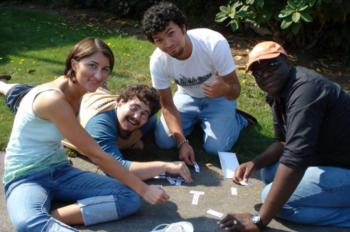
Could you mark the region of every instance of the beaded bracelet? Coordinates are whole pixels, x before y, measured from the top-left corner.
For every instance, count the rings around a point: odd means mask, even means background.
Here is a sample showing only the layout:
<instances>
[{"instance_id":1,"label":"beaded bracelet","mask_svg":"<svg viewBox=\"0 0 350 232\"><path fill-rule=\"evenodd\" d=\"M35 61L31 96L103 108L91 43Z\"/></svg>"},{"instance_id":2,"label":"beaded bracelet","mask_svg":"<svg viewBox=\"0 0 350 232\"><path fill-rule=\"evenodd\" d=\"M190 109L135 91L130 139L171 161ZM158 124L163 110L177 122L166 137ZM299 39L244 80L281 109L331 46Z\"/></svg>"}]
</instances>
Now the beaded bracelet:
<instances>
[{"instance_id":1,"label":"beaded bracelet","mask_svg":"<svg viewBox=\"0 0 350 232\"><path fill-rule=\"evenodd\" d=\"M183 145L186 143L188 144L190 142L186 139L185 139L177 145L177 147L179 150L182 146Z\"/></svg>"}]
</instances>

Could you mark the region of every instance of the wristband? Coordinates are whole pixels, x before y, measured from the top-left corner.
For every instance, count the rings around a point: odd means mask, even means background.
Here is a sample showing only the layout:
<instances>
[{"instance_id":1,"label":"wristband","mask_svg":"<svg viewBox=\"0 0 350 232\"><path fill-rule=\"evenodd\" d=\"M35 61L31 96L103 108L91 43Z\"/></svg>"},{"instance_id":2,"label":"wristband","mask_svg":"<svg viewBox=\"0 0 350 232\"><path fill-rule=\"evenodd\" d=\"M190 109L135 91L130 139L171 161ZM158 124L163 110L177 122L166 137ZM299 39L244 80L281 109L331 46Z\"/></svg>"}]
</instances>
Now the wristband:
<instances>
[{"instance_id":1,"label":"wristband","mask_svg":"<svg viewBox=\"0 0 350 232\"><path fill-rule=\"evenodd\" d=\"M177 143L177 147L179 150L182 146L183 145L186 143L188 144L190 142L186 139L183 140L183 141L178 144Z\"/></svg>"}]
</instances>

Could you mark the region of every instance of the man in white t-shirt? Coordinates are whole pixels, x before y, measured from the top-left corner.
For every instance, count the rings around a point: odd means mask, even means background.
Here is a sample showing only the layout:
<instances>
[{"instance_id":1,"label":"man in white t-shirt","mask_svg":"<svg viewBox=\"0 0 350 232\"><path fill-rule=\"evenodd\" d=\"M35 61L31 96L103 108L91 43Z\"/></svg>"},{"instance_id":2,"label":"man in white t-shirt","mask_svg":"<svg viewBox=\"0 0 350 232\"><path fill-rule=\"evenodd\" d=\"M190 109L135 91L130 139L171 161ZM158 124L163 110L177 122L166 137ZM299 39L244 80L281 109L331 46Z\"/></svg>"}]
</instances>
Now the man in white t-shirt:
<instances>
[{"instance_id":1,"label":"man in white t-shirt","mask_svg":"<svg viewBox=\"0 0 350 232\"><path fill-rule=\"evenodd\" d=\"M186 17L173 3L163 2L148 9L145 13L143 19L143 30L148 39L158 47L151 56L150 67L153 87L159 90L162 109L162 115L160 121L157 125L155 132L156 143L160 148L169 149L177 146L179 150L179 158L189 165L195 164L195 157L193 149L186 138L192 131L194 125L199 121L204 132L204 148L207 153L215 154L219 151L229 151L237 139L242 128L247 125L246 119L236 112L236 99L240 93L240 85L235 70L235 66L227 40L220 33L207 29L195 29L187 31ZM171 88L171 81L176 81L177 90L173 98Z\"/></svg>"}]
</instances>

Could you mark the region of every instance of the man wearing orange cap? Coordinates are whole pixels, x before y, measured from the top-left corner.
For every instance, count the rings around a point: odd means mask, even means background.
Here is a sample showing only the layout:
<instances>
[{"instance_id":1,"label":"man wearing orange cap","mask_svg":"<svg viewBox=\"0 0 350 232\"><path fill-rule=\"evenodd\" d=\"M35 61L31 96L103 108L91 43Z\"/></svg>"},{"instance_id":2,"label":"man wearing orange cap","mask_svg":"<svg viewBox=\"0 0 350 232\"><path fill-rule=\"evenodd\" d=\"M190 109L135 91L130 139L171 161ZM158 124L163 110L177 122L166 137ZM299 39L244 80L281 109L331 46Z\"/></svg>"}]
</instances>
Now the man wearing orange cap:
<instances>
[{"instance_id":1,"label":"man wearing orange cap","mask_svg":"<svg viewBox=\"0 0 350 232\"><path fill-rule=\"evenodd\" d=\"M247 68L251 72L260 88L268 94L267 100L272 108L274 127L277 140L258 156L254 160L241 164L236 171L233 181L238 183L243 180L247 180L255 171L261 169L261 177L267 184L262 193L263 204L259 213L253 215L248 213L240 214L233 213L228 215L220 221L220 226L228 231L261 231L276 216L283 219L297 223L315 225L350 227L350 108L350 96L343 91L339 86L314 71L299 66L295 67L288 62L287 52L278 43L267 41L256 45L250 53Z\"/></svg>"}]
</instances>

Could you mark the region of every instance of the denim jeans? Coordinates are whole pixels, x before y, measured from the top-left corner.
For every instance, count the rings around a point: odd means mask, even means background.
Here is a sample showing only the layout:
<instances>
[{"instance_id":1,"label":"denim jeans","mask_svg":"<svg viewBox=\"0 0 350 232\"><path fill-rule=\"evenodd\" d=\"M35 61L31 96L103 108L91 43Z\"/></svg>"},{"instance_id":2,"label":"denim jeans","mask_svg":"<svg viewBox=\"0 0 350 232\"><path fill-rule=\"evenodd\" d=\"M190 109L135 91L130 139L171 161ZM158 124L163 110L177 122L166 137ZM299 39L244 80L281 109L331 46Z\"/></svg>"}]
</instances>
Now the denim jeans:
<instances>
[{"instance_id":1,"label":"denim jeans","mask_svg":"<svg viewBox=\"0 0 350 232\"><path fill-rule=\"evenodd\" d=\"M5 102L6 104L13 113L16 113L20 104L20 103L23 98L33 87L32 85L24 84L16 84L9 90L5 97Z\"/></svg>"},{"instance_id":2,"label":"denim jeans","mask_svg":"<svg viewBox=\"0 0 350 232\"><path fill-rule=\"evenodd\" d=\"M148 132L155 128L157 121L157 115L155 114L150 117L149 118L145 125L143 125L140 129L143 135L144 135Z\"/></svg>"},{"instance_id":3,"label":"denim jeans","mask_svg":"<svg viewBox=\"0 0 350 232\"><path fill-rule=\"evenodd\" d=\"M123 218L137 211L140 206L140 198L136 193L116 180L112 178L94 173L82 171L69 165L62 165L18 178L5 185L5 190L7 207L11 221L17 231L35 231L77 231L76 229L62 223L50 216L51 206L52 201L64 202L68 204L77 203L79 204L85 225L89 225Z\"/></svg>"},{"instance_id":4,"label":"denim jeans","mask_svg":"<svg viewBox=\"0 0 350 232\"><path fill-rule=\"evenodd\" d=\"M313 166L307 168L301 181L292 195L283 207L278 214L280 218L297 223L314 225L329 226L350 227L350 169L328 166ZM261 177L264 182L268 184L264 189L262 193L262 200L265 200L271 187L279 163L277 163L261 170Z\"/></svg>"},{"instance_id":5,"label":"denim jeans","mask_svg":"<svg viewBox=\"0 0 350 232\"><path fill-rule=\"evenodd\" d=\"M192 131L194 126L197 122L201 122L201 127L204 132L204 150L208 153L217 155L217 151L226 151L230 150L238 138L241 130L243 128L248 125L246 119L236 112L236 100L228 100L224 97L218 98L195 98L183 93L176 92L173 99L176 106L180 114L182 126L185 136L188 136ZM170 149L176 147L176 141L171 135L162 114L160 121L157 124L155 131L155 138L158 146L163 149Z\"/></svg>"}]
</instances>

